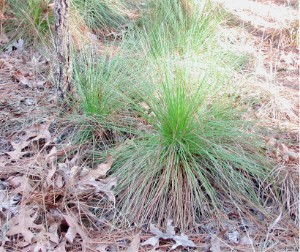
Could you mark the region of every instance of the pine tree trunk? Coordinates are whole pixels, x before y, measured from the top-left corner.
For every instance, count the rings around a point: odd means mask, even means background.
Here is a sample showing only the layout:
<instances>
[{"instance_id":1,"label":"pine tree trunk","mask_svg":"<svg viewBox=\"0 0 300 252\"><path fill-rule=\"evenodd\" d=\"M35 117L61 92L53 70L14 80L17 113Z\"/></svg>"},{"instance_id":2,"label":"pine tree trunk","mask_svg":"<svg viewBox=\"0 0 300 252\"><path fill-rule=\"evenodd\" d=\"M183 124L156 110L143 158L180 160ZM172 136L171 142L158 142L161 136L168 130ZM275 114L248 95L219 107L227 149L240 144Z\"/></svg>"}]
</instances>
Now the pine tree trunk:
<instances>
[{"instance_id":1,"label":"pine tree trunk","mask_svg":"<svg viewBox=\"0 0 300 252\"><path fill-rule=\"evenodd\" d=\"M70 0L55 0L54 9L54 14L55 22L54 27L55 31L55 40L56 58L54 75L57 92L57 97L59 102L61 102L65 99L68 94L72 93L71 82L71 78L72 70L71 66L70 47L70 25L69 21L70 9Z\"/></svg>"}]
</instances>

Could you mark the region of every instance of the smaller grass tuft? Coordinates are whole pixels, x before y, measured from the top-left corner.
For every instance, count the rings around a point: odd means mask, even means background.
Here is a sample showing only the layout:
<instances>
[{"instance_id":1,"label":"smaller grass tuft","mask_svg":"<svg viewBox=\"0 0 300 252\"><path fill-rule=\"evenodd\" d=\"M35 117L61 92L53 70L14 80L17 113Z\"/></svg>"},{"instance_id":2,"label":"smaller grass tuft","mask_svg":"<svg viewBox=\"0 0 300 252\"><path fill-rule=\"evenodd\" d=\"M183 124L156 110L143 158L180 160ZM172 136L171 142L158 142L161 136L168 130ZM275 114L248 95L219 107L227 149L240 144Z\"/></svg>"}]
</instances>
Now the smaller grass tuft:
<instances>
[{"instance_id":1,"label":"smaller grass tuft","mask_svg":"<svg viewBox=\"0 0 300 252\"><path fill-rule=\"evenodd\" d=\"M107 116L116 113L121 109L123 105L121 101L122 97L119 91L119 86L122 81L120 72L121 71L118 58L111 58L107 55L100 56L93 53L93 50L89 51L88 49L74 56L77 60L73 62L73 80L78 90L80 107L85 115Z\"/></svg>"},{"instance_id":2,"label":"smaller grass tuft","mask_svg":"<svg viewBox=\"0 0 300 252\"><path fill-rule=\"evenodd\" d=\"M207 1L200 1L168 0L163 1L157 0L151 0L148 4L148 8L146 8L142 22L144 40L149 47L151 54L155 57L159 57L172 52L179 55L185 54L188 51L192 51L197 53L201 52L205 49L205 45L213 38L214 32L221 20L221 18L218 14L218 9L216 9Z\"/></svg>"},{"instance_id":3,"label":"smaller grass tuft","mask_svg":"<svg viewBox=\"0 0 300 252\"><path fill-rule=\"evenodd\" d=\"M6 32L10 35L11 39L17 39L21 38L28 44L35 44L42 41L45 42L45 37L50 35L48 34L51 30L51 25L53 24L54 20L53 12L47 7L50 1L46 0L7 0L7 7L6 11L8 15L12 16L14 18L9 19L5 27L6 28Z\"/></svg>"},{"instance_id":4,"label":"smaller grass tuft","mask_svg":"<svg viewBox=\"0 0 300 252\"><path fill-rule=\"evenodd\" d=\"M95 145L106 145L99 148L101 149L106 148L124 140L124 136L131 131L133 123L129 114L131 100L128 96L128 90L126 85L130 85L132 77L132 72L128 66L129 62L127 56L126 58L121 55L114 56L107 51L101 55L92 48L86 48L80 52L74 52L73 58L77 58L73 63L73 83L76 87L78 96L72 100L77 101L78 115L74 116L71 120L76 122L79 127L79 133L74 142L82 144L91 140Z\"/></svg>"},{"instance_id":5,"label":"smaller grass tuft","mask_svg":"<svg viewBox=\"0 0 300 252\"><path fill-rule=\"evenodd\" d=\"M118 0L117 1L101 0L88 0L90 1L82 0L74 0L73 3L76 9L79 13L84 19L89 28L94 29L101 29L110 27L111 28L116 28L120 25L124 23L126 19L126 7L124 3Z\"/></svg>"}]
</instances>

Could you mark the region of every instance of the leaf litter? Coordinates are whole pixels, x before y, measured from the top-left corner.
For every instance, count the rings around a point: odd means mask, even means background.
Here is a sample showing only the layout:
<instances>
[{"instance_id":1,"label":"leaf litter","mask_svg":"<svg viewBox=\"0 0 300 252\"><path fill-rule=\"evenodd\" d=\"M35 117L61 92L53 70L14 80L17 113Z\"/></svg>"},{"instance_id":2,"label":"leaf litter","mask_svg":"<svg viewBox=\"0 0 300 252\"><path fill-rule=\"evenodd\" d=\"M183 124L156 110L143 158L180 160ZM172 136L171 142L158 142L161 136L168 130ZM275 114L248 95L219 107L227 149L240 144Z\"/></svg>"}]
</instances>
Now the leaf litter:
<instances>
[{"instance_id":1,"label":"leaf litter","mask_svg":"<svg viewBox=\"0 0 300 252\"><path fill-rule=\"evenodd\" d=\"M150 224L150 232L156 236L150 238L141 244L143 246L150 245L154 247L159 244L160 240L172 240L176 242L171 248L171 250L175 250L177 247L181 246L184 248L189 247L193 248L196 247L196 246L193 241L189 240L187 235L181 234L180 236L176 235L176 233L171 220L168 220L166 232L163 232L156 227L152 224Z\"/></svg>"},{"instance_id":2,"label":"leaf litter","mask_svg":"<svg viewBox=\"0 0 300 252\"><path fill-rule=\"evenodd\" d=\"M1 235L1 250L44 251L96 251L97 244L102 240L96 239L97 235L91 235L88 229L97 225L96 231L105 229L104 221L98 221L97 208L106 208L109 212L114 206L115 199L113 188L117 182L116 178L106 176L114 160L111 156L107 155L107 162L100 164L94 169L83 165L78 162L81 154L79 151L69 159L68 154L64 151L65 147L56 145L52 129L53 117L45 117L33 123L28 122L28 126L20 125L19 130L13 132L13 128L8 128L3 136L7 136L6 141L11 147L7 152L2 150L0 168L0 197L1 201L0 210L0 219L2 228ZM5 123L11 123L10 119ZM103 202L100 207L99 202Z\"/></svg>"},{"instance_id":3,"label":"leaf litter","mask_svg":"<svg viewBox=\"0 0 300 252\"><path fill-rule=\"evenodd\" d=\"M48 169L40 167L40 172L31 177L25 170L24 172L13 169L7 173L1 175L1 179L4 180L1 193L3 201L1 211L7 220L6 232L2 232L2 237L7 238L7 242L3 242L2 246L9 248L10 241L18 239L17 246L26 249L34 245L34 251L47 248L47 251L54 251L63 244L81 244L81 249L91 248L96 244L90 236L82 222L92 218L96 221L98 217L88 208L84 207L96 199L106 198L110 201L115 201L114 195L112 189L116 184L116 178L106 177L106 173L110 168L112 164L112 158L108 155L106 163L98 165L95 170L72 165L68 162L57 162L56 151L55 146L46 157L46 162ZM11 198L16 195L21 195L16 205L12 203ZM36 134L28 134L34 139L38 139L41 134L38 130L35 130ZM41 154L37 154L36 159L38 160L42 158ZM50 135L46 134L48 142L51 140ZM78 217L78 212L82 213L79 220ZM30 164L38 166L39 162ZM23 142L20 140L20 145L24 146ZM21 139L27 141L27 137ZM38 129L35 127L31 127L32 129ZM13 206L14 210L10 210Z\"/></svg>"}]
</instances>

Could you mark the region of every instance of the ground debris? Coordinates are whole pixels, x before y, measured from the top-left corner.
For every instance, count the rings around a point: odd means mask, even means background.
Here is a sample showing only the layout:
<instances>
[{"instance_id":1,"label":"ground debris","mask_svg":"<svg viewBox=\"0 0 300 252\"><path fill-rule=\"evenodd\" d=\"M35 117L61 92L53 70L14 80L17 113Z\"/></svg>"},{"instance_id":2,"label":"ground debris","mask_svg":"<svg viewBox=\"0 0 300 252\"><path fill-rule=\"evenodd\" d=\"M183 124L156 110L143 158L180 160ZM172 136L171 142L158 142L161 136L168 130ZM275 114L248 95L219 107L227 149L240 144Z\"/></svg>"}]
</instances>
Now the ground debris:
<instances>
[{"instance_id":1,"label":"ground debris","mask_svg":"<svg viewBox=\"0 0 300 252\"><path fill-rule=\"evenodd\" d=\"M174 227L171 225L173 221L169 220L167 224L167 228L165 233L161 231L152 224L150 224L150 232L156 236L150 238L141 244L143 246L150 245L154 247L158 244L161 239L164 240L168 240L168 239L172 240L176 242L171 248L171 250L175 250L178 246L187 247L192 247L190 248L196 247L196 246L193 241L189 240L187 236L183 234L179 235L181 236L176 235Z\"/></svg>"}]
</instances>

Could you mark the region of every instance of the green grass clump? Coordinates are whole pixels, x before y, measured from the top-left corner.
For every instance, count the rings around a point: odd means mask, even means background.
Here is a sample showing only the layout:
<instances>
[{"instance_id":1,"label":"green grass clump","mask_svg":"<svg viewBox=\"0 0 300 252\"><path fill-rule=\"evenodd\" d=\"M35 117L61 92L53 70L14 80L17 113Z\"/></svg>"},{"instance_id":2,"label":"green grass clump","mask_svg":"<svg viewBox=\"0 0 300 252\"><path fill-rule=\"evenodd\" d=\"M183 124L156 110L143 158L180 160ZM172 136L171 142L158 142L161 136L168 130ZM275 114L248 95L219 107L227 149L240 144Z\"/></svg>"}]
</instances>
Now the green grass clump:
<instances>
[{"instance_id":1,"label":"green grass clump","mask_svg":"<svg viewBox=\"0 0 300 252\"><path fill-rule=\"evenodd\" d=\"M5 27L6 27L6 32L10 35L11 39L17 39L21 38L28 44L36 43L41 41L45 41L45 36L49 36L50 27L53 24L54 18L52 11L47 7L50 1L46 0L7 0L7 6L6 12L14 18L9 20Z\"/></svg>"},{"instance_id":2,"label":"green grass clump","mask_svg":"<svg viewBox=\"0 0 300 252\"><path fill-rule=\"evenodd\" d=\"M78 92L79 98L79 106L86 115L108 116L109 115L116 114L124 105L124 99L122 103L122 96L120 92L120 86L123 82L122 75L122 67L123 61L119 58L112 58L107 55L100 56L95 54L93 50L85 50L73 57L77 59L73 61L73 80Z\"/></svg>"},{"instance_id":3,"label":"green grass clump","mask_svg":"<svg viewBox=\"0 0 300 252\"><path fill-rule=\"evenodd\" d=\"M267 164L258 152L260 146L253 135L248 132L248 124L241 120L241 112L236 108L231 99L221 96L220 92L219 83L212 83L205 79L198 80L193 77L187 68L168 65L161 72L159 80L146 83L137 92L137 97L149 106L151 113L139 113L150 130L138 133L135 139L129 141L119 147L114 155L115 161L113 171L119 178L117 192L121 208L135 223L165 223L167 219L171 219L182 228L192 227L196 222L209 216L222 216L226 211L226 202L233 202L241 209L247 211L244 206L246 202L255 205L259 209L262 205L258 193L269 171Z\"/></svg>"},{"instance_id":4,"label":"green grass clump","mask_svg":"<svg viewBox=\"0 0 300 252\"><path fill-rule=\"evenodd\" d=\"M151 0L142 22L142 27L133 29L134 34L126 36L118 54L113 57L100 57L92 54L87 57L76 57L74 72L74 81L79 85L79 102L83 112L89 116L101 116L101 125L111 120L106 115L119 115L117 125L122 127L122 135L126 140L112 142L110 151L115 160L111 172L118 177L117 196L119 206L129 219L139 224L146 223L166 223L167 219L172 219L176 225L184 229L210 216L221 218L227 214L227 208L237 207L244 212L249 211L249 206L263 211L262 201L267 191L263 189L264 183L271 184L268 178L269 164L260 153L261 147L259 137L249 132L255 128L242 119L243 111L238 108L229 80L232 71L242 66L245 62L243 58L236 59L235 54L225 52L217 45L210 44L215 40L215 28L219 22L218 13L211 13L211 6L204 1L198 6L191 1L192 11L188 10L181 4L185 1ZM88 127L87 138L92 135L91 127ZM113 124L105 127L113 128Z\"/></svg>"},{"instance_id":5,"label":"green grass clump","mask_svg":"<svg viewBox=\"0 0 300 252\"><path fill-rule=\"evenodd\" d=\"M126 20L125 15L126 9L124 3L118 0L117 1L103 0L73 0L72 2L79 13L84 19L87 25L92 29L100 29L110 27L116 28Z\"/></svg>"},{"instance_id":6,"label":"green grass clump","mask_svg":"<svg viewBox=\"0 0 300 252\"><path fill-rule=\"evenodd\" d=\"M127 86L134 85L133 82L132 70L130 68L130 60L122 55L118 55L114 56L107 52L105 52L101 55L97 53L94 48L86 48L80 52L74 52L73 71L72 82L77 91L77 96L73 98L74 104L78 109L77 114L70 119L78 126L78 133L74 140L75 144L82 144L90 141L97 146L105 146L112 146L117 142L122 142L124 139L124 135L129 134L134 124L131 119L132 118L129 114L131 98L129 98L129 91Z\"/></svg>"},{"instance_id":7,"label":"green grass clump","mask_svg":"<svg viewBox=\"0 0 300 252\"><path fill-rule=\"evenodd\" d=\"M199 53L204 50L214 36L214 32L213 32L220 22L221 20L217 9L213 8L211 4L207 1L198 1L197 3L193 1L175 0L166 0L162 1L158 0L151 0L149 2L142 19L142 25L144 32L144 42L147 42L151 52L154 57L162 56L166 53L172 52L180 55L185 54L187 50Z\"/></svg>"}]
</instances>

